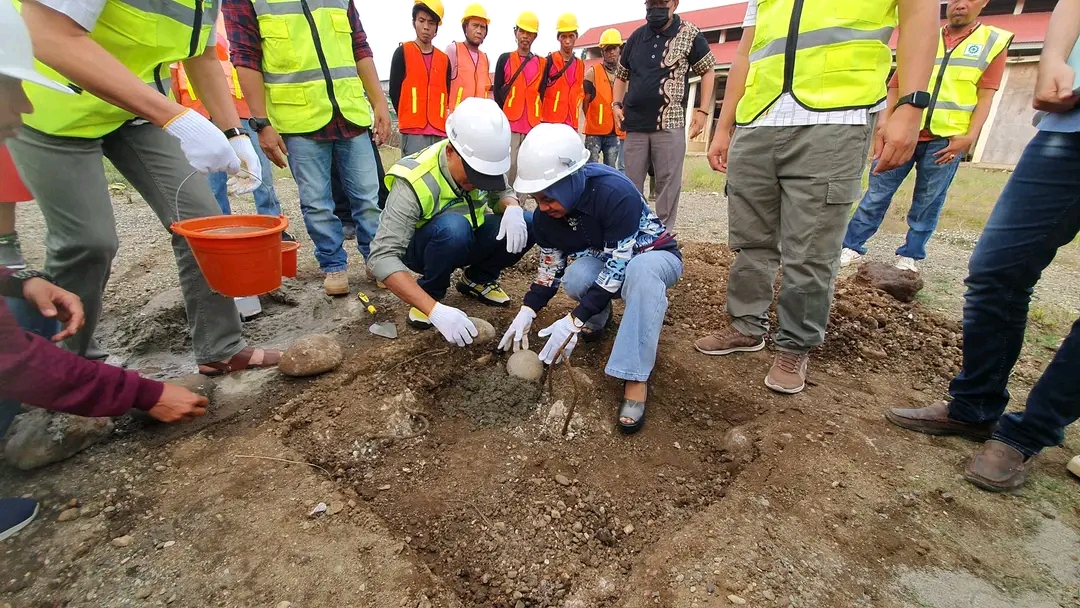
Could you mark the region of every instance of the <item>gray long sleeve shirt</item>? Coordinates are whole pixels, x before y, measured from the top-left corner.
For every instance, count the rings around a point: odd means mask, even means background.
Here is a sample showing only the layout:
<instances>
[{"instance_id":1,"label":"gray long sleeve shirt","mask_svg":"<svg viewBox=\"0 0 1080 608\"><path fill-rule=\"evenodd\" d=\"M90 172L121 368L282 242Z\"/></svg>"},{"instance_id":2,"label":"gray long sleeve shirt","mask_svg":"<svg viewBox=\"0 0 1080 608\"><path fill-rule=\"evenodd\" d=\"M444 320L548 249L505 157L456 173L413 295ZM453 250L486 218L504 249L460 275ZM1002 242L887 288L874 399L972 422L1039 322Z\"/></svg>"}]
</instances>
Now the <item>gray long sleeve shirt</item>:
<instances>
[{"instance_id":1,"label":"gray long sleeve shirt","mask_svg":"<svg viewBox=\"0 0 1080 608\"><path fill-rule=\"evenodd\" d=\"M424 217L419 199L413 189L405 180L396 179L390 190L375 238L371 243L368 265L378 281L384 281L395 273L409 270L404 261L405 254L416 231L416 225ZM452 177L448 166L445 148L439 155L439 168L457 196L464 197L466 193L459 187ZM487 203L490 209L497 209L500 201L504 199L517 199L513 190L508 189L500 192L487 193Z\"/></svg>"}]
</instances>

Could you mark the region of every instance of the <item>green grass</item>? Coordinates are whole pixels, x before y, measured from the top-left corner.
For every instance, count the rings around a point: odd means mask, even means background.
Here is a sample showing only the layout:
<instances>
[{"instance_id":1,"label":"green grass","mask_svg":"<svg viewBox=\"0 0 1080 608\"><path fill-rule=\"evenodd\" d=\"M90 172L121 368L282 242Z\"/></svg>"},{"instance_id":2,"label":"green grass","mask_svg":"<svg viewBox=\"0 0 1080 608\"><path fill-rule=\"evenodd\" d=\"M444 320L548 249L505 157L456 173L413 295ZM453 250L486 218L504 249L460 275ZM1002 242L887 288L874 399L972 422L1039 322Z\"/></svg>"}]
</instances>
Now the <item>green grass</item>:
<instances>
[{"instance_id":1,"label":"green grass","mask_svg":"<svg viewBox=\"0 0 1080 608\"><path fill-rule=\"evenodd\" d=\"M683 189L691 190L723 193L726 182L726 175L712 170L704 156L689 156L685 159L683 171Z\"/></svg>"}]
</instances>

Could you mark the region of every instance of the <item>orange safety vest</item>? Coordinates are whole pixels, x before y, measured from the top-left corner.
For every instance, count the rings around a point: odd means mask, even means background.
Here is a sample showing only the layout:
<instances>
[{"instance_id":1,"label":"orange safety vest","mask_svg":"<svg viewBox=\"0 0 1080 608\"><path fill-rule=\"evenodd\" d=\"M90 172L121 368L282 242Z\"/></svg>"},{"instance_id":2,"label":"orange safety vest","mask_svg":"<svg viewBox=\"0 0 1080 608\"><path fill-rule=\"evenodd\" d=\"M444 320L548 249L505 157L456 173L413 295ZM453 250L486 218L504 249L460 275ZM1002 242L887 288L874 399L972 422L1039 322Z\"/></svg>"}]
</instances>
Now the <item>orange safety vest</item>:
<instances>
[{"instance_id":1,"label":"orange safety vest","mask_svg":"<svg viewBox=\"0 0 1080 608\"><path fill-rule=\"evenodd\" d=\"M227 46L222 40L224 36L224 28L218 28L219 37L216 48L218 58L232 95L239 117L244 118L252 116L241 90L236 70L230 62ZM178 92L178 102L185 107L192 109L206 118L210 118L208 113L191 83L188 79L182 63L178 62L171 68L173 80L176 84L174 92Z\"/></svg>"},{"instance_id":2,"label":"orange safety vest","mask_svg":"<svg viewBox=\"0 0 1080 608\"><path fill-rule=\"evenodd\" d=\"M464 99L471 97L487 98L492 86L487 55L482 51L478 51L478 61L474 63L472 56L465 44L461 42L455 42L457 61L457 73L451 84L451 98L449 108L451 112Z\"/></svg>"},{"instance_id":3,"label":"orange safety vest","mask_svg":"<svg viewBox=\"0 0 1080 608\"><path fill-rule=\"evenodd\" d=\"M559 52L548 56L547 63L548 69L544 77L550 79L553 75L562 73L557 80L548 81L543 101L541 117L544 123L568 124L577 130L578 126L578 109L581 105L584 94L583 82L585 65L581 59L575 58L571 60L576 66L576 73L577 82L571 85L567 76L568 68L564 69L566 64Z\"/></svg>"},{"instance_id":4,"label":"orange safety vest","mask_svg":"<svg viewBox=\"0 0 1080 608\"><path fill-rule=\"evenodd\" d=\"M600 63L593 67L594 78L593 83L596 91L596 95L592 103L585 107L586 123L584 131L585 135L602 136L616 134L621 138L625 136L625 132L620 128L616 127L612 111L613 91L611 82L606 71Z\"/></svg>"},{"instance_id":5,"label":"orange safety vest","mask_svg":"<svg viewBox=\"0 0 1080 608\"><path fill-rule=\"evenodd\" d=\"M445 133L445 124L448 111L448 94L446 83L449 71L449 58L445 53L437 49L433 50L430 73L424 60L424 55L415 42L408 42L403 45L406 72L402 86L398 108L399 129L423 129L429 125Z\"/></svg>"},{"instance_id":6,"label":"orange safety vest","mask_svg":"<svg viewBox=\"0 0 1080 608\"><path fill-rule=\"evenodd\" d=\"M524 68L518 77L513 83L505 99L503 109L508 119L512 123L520 119L527 111L528 121L532 127L540 124L541 108L539 93L539 85L543 76L542 70L538 69L533 81L527 81ZM507 64L510 78L516 73L523 62L518 52L512 51ZM533 56L527 61L540 61L539 57Z\"/></svg>"}]
</instances>

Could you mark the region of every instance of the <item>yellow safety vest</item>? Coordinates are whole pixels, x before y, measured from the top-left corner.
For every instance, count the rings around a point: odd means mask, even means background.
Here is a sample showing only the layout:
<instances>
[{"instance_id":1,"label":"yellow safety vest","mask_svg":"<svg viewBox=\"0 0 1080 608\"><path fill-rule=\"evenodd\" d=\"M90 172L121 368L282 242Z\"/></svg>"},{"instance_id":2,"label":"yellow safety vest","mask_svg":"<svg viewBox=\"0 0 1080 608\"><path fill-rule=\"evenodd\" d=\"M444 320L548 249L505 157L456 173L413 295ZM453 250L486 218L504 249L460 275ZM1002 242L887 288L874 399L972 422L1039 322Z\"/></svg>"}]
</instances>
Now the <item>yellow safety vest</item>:
<instances>
[{"instance_id":1,"label":"yellow safety vest","mask_svg":"<svg viewBox=\"0 0 1080 608\"><path fill-rule=\"evenodd\" d=\"M165 95L170 95L171 86L169 66L174 62L199 55L203 52L220 7L219 0L107 0L102 12L89 36L142 80ZM77 95L67 95L28 83L25 89L36 110L23 120L27 126L50 135L85 138L99 138L113 131L136 116L84 91ZM69 82L66 78L40 62L35 62L37 69L48 77L60 82Z\"/></svg>"},{"instance_id":2,"label":"yellow safety vest","mask_svg":"<svg viewBox=\"0 0 1080 608\"><path fill-rule=\"evenodd\" d=\"M1012 40L1013 33L989 26L980 25L950 51L946 51L943 33L939 34L937 57L930 81L932 99L930 105L924 113L924 127L937 137L945 138L966 134L969 130L972 114L978 102L978 83L986 69L999 54L1006 51Z\"/></svg>"},{"instance_id":3,"label":"yellow safety vest","mask_svg":"<svg viewBox=\"0 0 1080 608\"><path fill-rule=\"evenodd\" d=\"M420 228L435 217L444 213L453 213L463 215L469 220L474 229L479 228L484 223L487 206L487 192L475 190L461 196L456 193L454 188L444 176L440 166L440 158L449 144L449 140L444 140L415 154L401 159L387 171L385 182L388 189L393 187L395 181L400 178L410 185L420 201L423 214L421 220L417 222L416 227Z\"/></svg>"},{"instance_id":4,"label":"yellow safety vest","mask_svg":"<svg viewBox=\"0 0 1080 608\"><path fill-rule=\"evenodd\" d=\"M358 76L353 51L352 29L347 14L349 0L252 0L258 19L263 48L262 66L268 117L277 132L284 134L302 134L315 132L330 122L336 108L349 121L360 127L369 127L372 123L372 109L365 97L362 82Z\"/></svg>"},{"instance_id":5,"label":"yellow safety vest","mask_svg":"<svg viewBox=\"0 0 1080 608\"><path fill-rule=\"evenodd\" d=\"M749 124L765 113L785 92L790 93L801 106L817 111L870 108L884 100L887 94L886 83L892 63L892 52L887 44L898 21L896 0L771 0L759 4L745 92L737 107L736 120L739 125Z\"/></svg>"}]
</instances>

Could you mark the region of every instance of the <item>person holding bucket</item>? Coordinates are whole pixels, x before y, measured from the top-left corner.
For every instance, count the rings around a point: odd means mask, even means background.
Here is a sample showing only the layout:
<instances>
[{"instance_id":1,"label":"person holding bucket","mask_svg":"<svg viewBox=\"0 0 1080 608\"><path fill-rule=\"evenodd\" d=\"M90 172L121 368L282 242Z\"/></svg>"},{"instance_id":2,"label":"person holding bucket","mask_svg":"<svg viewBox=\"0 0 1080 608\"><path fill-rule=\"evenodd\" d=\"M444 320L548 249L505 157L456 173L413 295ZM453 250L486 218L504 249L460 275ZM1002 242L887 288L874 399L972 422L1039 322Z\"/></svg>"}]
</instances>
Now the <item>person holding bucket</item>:
<instances>
[{"instance_id":1,"label":"person holding bucket","mask_svg":"<svg viewBox=\"0 0 1080 608\"><path fill-rule=\"evenodd\" d=\"M412 307L407 318L410 326L419 329L437 328L447 340L460 346L471 343L478 332L463 311L442 304L455 269L464 268L457 290L488 305L505 306L511 300L497 282L502 271L518 262L532 245L531 213L523 211L515 194L508 188L504 176L510 165L510 123L494 101L475 97L464 99L447 119L448 139L403 159L389 169L386 181L390 191L368 263L376 279ZM409 270L422 274L418 282Z\"/></svg>"},{"instance_id":2,"label":"person holding bucket","mask_svg":"<svg viewBox=\"0 0 1080 608\"><path fill-rule=\"evenodd\" d=\"M252 192L260 183L261 166L250 140L243 132L216 53L217 3L197 3L198 12L182 2L114 6L115 0L87 0L75 3L58 0L29 0L22 3L22 14L31 35L39 70L73 90L74 96L31 83L25 90L36 111L25 118L25 128L7 143L17 168L42 211L48 231L46 268L59 286L78 295L86 309L86 325L66 341L64 346L91 359L107 358L92 338L102 311L102 296L119 243L102 159L106 157L135 188L167 228L178 220L220 215L204 174L223 171L233 175L234 189L241 193ZM281 352L249 347L241 334L241 320L232 299L211 291L184 237L171 235L196 361L202 374L216 375L254 367L276 366ZM169 64L183 60L189 78L201 94L213 122L169 99Z\"/></svg>"}]
</instances>

